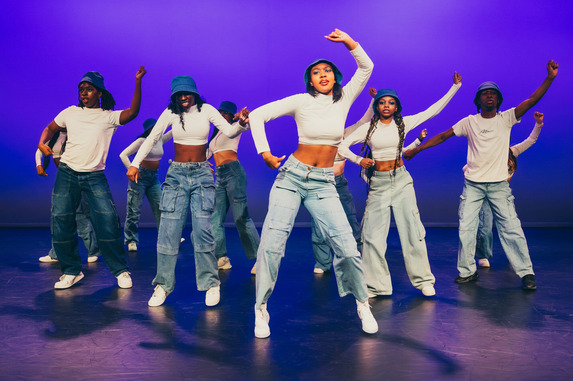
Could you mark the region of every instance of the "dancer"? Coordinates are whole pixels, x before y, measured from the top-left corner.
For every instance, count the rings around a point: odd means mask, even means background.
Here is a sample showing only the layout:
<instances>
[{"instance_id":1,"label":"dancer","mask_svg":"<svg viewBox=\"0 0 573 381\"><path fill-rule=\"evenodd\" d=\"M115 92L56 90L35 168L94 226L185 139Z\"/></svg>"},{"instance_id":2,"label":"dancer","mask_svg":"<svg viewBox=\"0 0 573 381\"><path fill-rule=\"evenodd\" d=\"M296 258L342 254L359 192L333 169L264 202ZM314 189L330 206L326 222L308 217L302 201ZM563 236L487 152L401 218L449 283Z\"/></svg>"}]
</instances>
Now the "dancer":
<instances>
[{"instance_id":1,"label":"dancer","mask_svg":"<svg viewBox=\"0 0 573 381\"><path fill-rule=\"evenodd\" d=\"M266 137L264 123L284 115L293 115L297 124L299 139L298 148L281 167L270 194L268 211L263 227L257 259L255 321L255 336L260 339L270 336L267 303L277 279L279 266L285 250L285 245L301 203L305 205L311 214L322 236L327 237L329 245L335 253L334 266L340 296L352 293L356 299L358 314L362 321L362 329L368 333L377 333L378 325L370 310L361 259L349 224L335 189L333 167L338 145L342 139L346 117L351 105L363 89L372 72L373 64L362 48L347 34L337 29L325 37L331 41L344 43L358 63L358 69L349 83L342 88L342 74L332 62L323 59L315 61L307 67L304 76L307 93L295 95L263 106L253 111L250 116L253 137L257 150L270 168L278 168L285 157L272 156Z\"/></svg>"},{"instance_id":2,"label":"dancer","mask_svg":"<svg viewBox=\"0 0 573 381\"><path fill-rule=\"evenodd\" d=\"M83 76L79 84L79 105L69 107L61 112L56 117L42 132L38 147L46 155L52 155L53 151L45 143L50 140L54 133L63 129L67 129L68 141L57 172L52 198L52 215L53 245L63 273L54 287L58 289L69 288L83 278L77 244L75 215L83 193L89 206L91 219L99 247L105 262L121 288L132 288L132 280L129 274L121 238L121 228L104 171L110 143L117 126L126 124L138 115L141 101L141 81L146 72L142 65L137 72L135 89L130 108L120 111L112 111L116 103L109 91L105 88L103 76L99 72L90 71Z\"/></svg>"},{"instance_id":3,"label":"dancer","mask_svg":"<svg viewBox=\"0 0 573 381\"><path fill-rule=\"evenodd\" d=\"M344 173L346 159L338 154L334 162L335 187L349 223L350 223L354 237L357 243L358 252L362 252L361 227L356 217L356 209L351 192L348 187L348 183ZM321 274L331 269L333 256L325 238L321 236L313 221L311 226L312 230L313 253L316 261L313 272L316 274ZM373 98L364 115L358 122L344 130L344 139L348 136L360 126L370 121L374 113L372 105L377 92L376 88L370 88L369 93ZM405 150L417 147L427 135L427 130L423 129L416 140L409 145Z\"/></svg>"},{"instance_id":4,"label":"dancer","mask_svg":"<svg viewBox=\"0 0 573 381\"><path fill-rule=\"evenodd\" d=\"M489 203L484 202L479 213L479 222L476 243L476 255L478 259L478 266L488 268L490 267L489 259L492 257L493 235L492 229L493 227L493 215ZM543 114L535 111L534 116L536 122L532 131L527 139L520 143L510 147L508 155L508 182L512 179L513 175L517 169L517 157L532 146L536 141L543 125Z\"/></svg>"},{"instance_id":5,"label":"dancer","mask_svg":"<svg viewBox=\"0 0 573 381\"><path fill-rule=\"evenodd\" d=\"M157 227L159 227L161 213L159 209L159 205L161 197L161 186L158 179L158 170L161 159L163 155L163 145L172 138L172 131L170 130L162 136L152 148L146 158L142 160L139 166L139 175L138 182L129 181L127 193L127 213L124 228L124 242L128 247L128 251L137 251L137 246L139 242L138 228L143 200L145 196L147 196ZM123 151L119 155L127 170L132 165L128 157L136 153L150 133L156 123L156 119L150 118L143 122L144 131L136 140Z\"/></svg>"},{"instance_id":6,"label":"dancer","mask_svg":"<svg viewBox=\"0 0 573 381\"><path fill-rule=\"evenodd\" d=\"M211 221L215 199L215 191L212 173L206 158L206 150L209 133L210 122L231 138L243 132L248 121L246 108L241 111L239 123L231 126L214 107L206 103L200 98L194 79L188 76L177 76L171 82L171 101L168 107L161 115L147 138L140 148L127 172L127 177L135 183L140 177L139 167L142 161L162 137L168 126L172 126L175 156L170 166L164 183L160 205L161 219L159 226L157 249L157 273L153 283L156 287L147 305L154 307L161 305L173 290L175 285L175 269L181 236L187 217L187 210L190 206L192 218L192 238L195 259L197 288L201 291L207 291L205 300L206 306L214 306L220 302L220 285L214 248L214 242L211 230Z\"/></svg>"},{"instance_id":7,"label":"dancer","mask_svg":"<svg viewBox=\"0 0 573 381\"><path fill-rule=\"evenodd\" d=\"M241 243L249 260L255 259L260 241L259 235L251 218L248 213L246 188L247 180L244 169L238 159L237 152L241 135L230 139L215 127L210 140L207 159L213 156L216 164L216 177L215 186L216 198L215 207L212 217L212 232L215 243L215 252L219 269L228 269L232 267L227 254L224 223L228 211L231 207ZM238 108L233 102L223 101L219 106L218 110L228 123L236 122L235 117ZM256 274L256 262L251 269L251 274Z\"/></svg>"},{"instance_id":8,"label":"dancer","mask_svg":"<svg viewBox=\"0 0 573 381\"><path fill-rule=\"evenodd\" d=\"M402 117L402 104L395 90L389 89L380 89L376 95L373 106L375 114L370 123L364 124L342 142L338 153L364 168L374 168L374 173L369 172L369 192L362 224L363 260L369 297L375 297L379 295L391 295L393 291L391 278L386 259L387 240L392 212L396 222L407 272L412 285L426 296L435 296L434 284L435 280L430 268L425 240L425 230L420 218L412 179L409 173L403 165L402 156L404 140L407 133L417 126L439 114L461 87L461 74L454 73L452 86L444 96L426 110L414 115ZM348 147L363 141L361 153L368 147L371 151L373 159L361 157L352 153Z\"/></svg>"},{"instance_id":9,"label":"dancer","mask_svg":"<svg viewBox=\"0 0 573 381\"><path fill-rule=\"evenodd\" d=\"M451 128L435 136L417 148L405 153L405 158L410 159L422 150L435 146L454 136L465 136L468 140L468 151L463 192L460 199L459 214L459 225L458 276L455 280L456 284L477 281L478 275L475 260L476 237L480 210L484 202L488 203L492 210L503 248L514 271L522 280L522 289L534 291L537 287L525 237L515 210L514 197L507 181L508 169L507 169L510 135L513 125L520 122L521 117L541 99L552 83L558 72L558 64L551 60L547 64L548 75L538 89L528 98L516 107L503 112L498 112L503 99L500 89L494 82L485 82L480 85L474 99L479 114L468 116L457 123Z\"/></svg>"},{"instance_id":10,"label":"dancer","mask_svg":"<svg viewBox=\"0 0 573 381\"><path fill-rule=\"evenodd\" d=\"M82 200L76 211L77 234L82 240L88 252L88 263L96 262L100 253L96 238L90 220L88 207L84 197L82 195ZM67 139L67 134L65 130L61 130L56 132L47 144L49 148L51 148L53 153L52 157L56 168L59 166L60 160L64 150ZM38 149L35 156L37 172L39 176L46 177L47 175L46 169L50 161L50 156L43 156L42 152ZM48 254L39 258L39 261L45 263L57 263L58 261L53 245Z\"/></svg>"}]
</instances>

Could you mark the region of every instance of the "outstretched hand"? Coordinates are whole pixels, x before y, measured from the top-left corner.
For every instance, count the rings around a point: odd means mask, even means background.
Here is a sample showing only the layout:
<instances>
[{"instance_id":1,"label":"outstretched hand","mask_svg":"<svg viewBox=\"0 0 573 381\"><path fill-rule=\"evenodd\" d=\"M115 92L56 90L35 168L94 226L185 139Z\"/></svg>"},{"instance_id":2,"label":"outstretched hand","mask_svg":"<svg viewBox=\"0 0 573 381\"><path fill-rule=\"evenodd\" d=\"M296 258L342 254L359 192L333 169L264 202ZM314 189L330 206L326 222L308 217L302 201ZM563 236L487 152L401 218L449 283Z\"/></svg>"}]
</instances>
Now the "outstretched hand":
<instances>
[{"instance_id":1,"label":"outstretched hand","mask_svg":"<svg viewBox=\"0 0 573 381\"><path fill-rule=\"evenodd\" d=\"M235 114L235 119L239 121L239 123L241 126L245 126L249 121L249 116L250 112L245 106L239 113Z\"/></svg>"},{"instance_id":2,"label":"outstretched hand","mask_svg":"<svg viewBox=\"0 0 573 381\"><path fill-rule=\"evenodd\" d=\"M350 50L352 50L358 46L358 43L353 40L348 34L338 29L335 29L335 30L325 37L326 38L331 41L339 43L340 42L344 43L346 47Z\"/></svg>"},{"instance_id":3,"label":"outstretched hand","mask_svg":"<svg viewBox=\"0 0 573 381\"><path fill-rule=\"evenodd\" d=\"M377 92L376 88L369 88L368 92L371 97L372 95L372 98L376 98L375 97L377 93Z\"/></svg>"},{"instance_id":4,"label":"outstretched hand","mask_svg":"<svg viewBox=\"0 0 573 381\"><path fill-rule=\"evenodd\" d=\"M141 80L146 73L144 66L140 66L136 74L136 80Z\"/></svg>"},{"instance_id":5,"label":"outstretched hand","mask_svg":"<svg viewBox=\"0 0 573 381\"><path fill-rule=\"evenodd\" d=\"M536 121L536 123L541 124L543 124L543 120L544 114L540 112L535 112L534 115L534 117Z\"/></svg>"},{"instance_id":6,"label":"outstretched hand","mask_svg":"<svg viewBox=\"0 0 573 381\"><path fill-rule=\"evenodd\" d=\"M551 60L549 62L548 60L547 67L548 75L550 78L554 78L557 76L558 72L558 68L559 66L555 61Z\"/></svg>"},{"instance_id":7,"label":"outstretched hand","mask_svg":"<svg viewBox=\"0 0 573 381\"><path fill-rule=\"evenodd\" d=\"M418 139L421 141L425 140L424 139L427 135L427 129L423 129L420 133Z\"/></svg>"},{"instance_id":8,"label":"outstretched hand","mask_svg":"<svg viewBox=\"0 0 573 381\"><path fill-rule=\"evenodd\" d=\"M453 78L454 84L459 84L460 82L461 84L462 78L461 74L460 74L456 72L454 72Z\"/></svg>"},{"instance_id":9,"label":"outstretched hand","mask_svg":"<svg viewBox=\"0 0 573 381\"><path fill-rule=\"evenodd\" d=\"M281 161L285 159L286 155L284 155L280 158L273 155L272 155L270 151L262 152L262 156L267 166L273 169L277 169L280 165Z\"/></svg>"}]
</instances>

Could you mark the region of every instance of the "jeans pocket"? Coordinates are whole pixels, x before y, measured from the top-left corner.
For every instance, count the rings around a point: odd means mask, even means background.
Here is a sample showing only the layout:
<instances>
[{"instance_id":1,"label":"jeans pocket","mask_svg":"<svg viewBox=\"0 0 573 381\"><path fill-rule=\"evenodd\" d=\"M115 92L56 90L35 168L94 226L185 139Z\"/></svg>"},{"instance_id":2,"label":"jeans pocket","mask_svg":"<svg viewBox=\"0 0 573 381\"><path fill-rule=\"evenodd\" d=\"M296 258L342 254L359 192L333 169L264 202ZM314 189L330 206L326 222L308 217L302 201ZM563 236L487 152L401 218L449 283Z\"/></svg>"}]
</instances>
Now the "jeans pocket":
<instances>
[{"instance_id":1,"label":"jeans pocket","mask_svg":"<svg viewBox=\"0 0 573 381\"><path fill-rule=\"evenodd\" d=\"M413 220L414 226L410 228L413 229L416 233L418 241L422 241L425 238L426 234L425 227L424 227L420 217L419 211L418 209L414 209L413 211L412 209Z\"/></svg>"},{"instance_id":2,"label":"jeans pocket","mask_svg":"<svg viewBox=\"0 0 573 381\"><path fill-rule=\"evenodd\" d=\"M211 212L212 213L214 209L215 203L215 184L210 184L208 185L201 185L201 206L203 211Z\"/></svg>"},{"instance_id":3,"label":"jeans pocket","mask_svg":"<svg viewBox=\"0 0 573 381\"><path fill-rule=\"evenodd\" d=\"M177 198L179 194L179 186L174 187L164 182L159 208L161 212L173 213L175 210Z\"/></svg>"},{"instance_id":4,"label":"jeans pocket","mask_svg":"<svg viewBox=\"0 0 573 381\"><path fill-rule=\"evenodd\" d=\"M511 222L519 218L518 217L516 211L515 204L514 202L515 198L513 195L509 195L507 199L508 218Z\"/></svg>"}]
</instances>

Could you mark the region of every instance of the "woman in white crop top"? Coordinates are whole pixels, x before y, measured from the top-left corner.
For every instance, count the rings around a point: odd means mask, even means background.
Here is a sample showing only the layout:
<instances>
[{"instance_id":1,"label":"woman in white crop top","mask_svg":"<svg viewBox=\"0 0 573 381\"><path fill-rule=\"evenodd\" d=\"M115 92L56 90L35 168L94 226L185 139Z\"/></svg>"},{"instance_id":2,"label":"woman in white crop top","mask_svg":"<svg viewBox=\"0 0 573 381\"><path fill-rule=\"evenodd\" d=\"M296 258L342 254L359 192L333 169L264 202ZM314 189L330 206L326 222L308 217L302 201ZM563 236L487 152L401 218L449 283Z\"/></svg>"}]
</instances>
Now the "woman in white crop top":
<instances>
[{"instance_id":1,"label":"woman in white crop top","mask_svg":"<svg viewBox=\"0 0 573 381\"><path fill-rule=\"evenodd\" d=\"M270 168L278 168L283 158L272 155L266 138L264 123L284 115L293 116L297 124L299 139L298 148L281 167L270 194L268 211L263 227L257 259L255 321L255 337L264 338L270 335L267 302L275 285L281 260L284 254L286 242L292 228L300 205L305 204L322 236L326 237L335 254L334 267L340 295L353 294L356 299L358 314L362 321L362 329L368 333L376 333L379 327L370 310L362 264L355 240L336 191L333 167L338 145L342 139L347 114L351 105L363 89L372 72L373 64L362 48L347 34L337 29L325 37L331 41L344 43L358 63L358 69L347 85L341 87L342 74L332 62L320 59L308 66L304 75L307 93L294 95L258 108L250 114L251 129L257 150Z\"/></svg>"},{"instance_id":2,"label":"woman in white crop top","mask_svg":"<svg viewBox=\"0 0 573 381\"><path fill-rule=\"evenodd\" d=\"M137 182L129 181L127 193L127 207L126 218L124 226L124 242L128 247L128 251L137 251L137 246L139 242L138 227L140 219L141 209L144 197L147 196L157 227L159 227L161 213L159 209L159 205L161 196L161 187L158 177L158 170L161 159L163 155L163 145L172 138L172 133L170 130L162 136L153 147L145 159L140 162L139 169L139 177ZM136 140L120 153L120 158L127 169L132 165L129 156L135 154L147 138L157 121L153 118L149 118L143 122L144 131Z\"/></svg>"},{"instance_id":3,"label":"woman in white crop top","mask_svg":"<svg viewBox=\"0 0 573 381\"><path fill-rule=\"evenodd\" d=\"M212 218L212 231L215 244L215 252L219 269L228 269L232 267L227 254L224 222L229 209L231 208L236 226L242 246L249 260L256 259L260 238L253 221L249 214L247 204L247 179L245 171L238 158L237 152L241 135L231 139L215 128L209 142L207 160L213 155L216 166L216 177L215 186L216 196L215 208ZM234 121L237 110L237 106L232 102L223 100L218 109L222 116L230 123ZM251 274L256 274L256 262L251 269Z\"/></svg>"},{"instance_id":4,"label":"woman in white crop top","mask_svg":"<svg viewBox=\"0 0 573 381\"><path fill-rule=\"evenodd\" d=\"M220 299L220 287L214 241L211 230L211 221L215 200L215 190L212 172L206 158L207 143L211 123L230 138L236 136L246 129L248 119L246 109L241 110L240 122L230 125L214 107L204 102L199 94L194 80L188 76L177 76L171 82L171 101L168 107L160 116L148 137L140 148L126 174L132 182L140 179L139 166L162 136L168 126L172 127L174 146L174 159L169 168L163 187L160 204L161 218L159 226L157 249L157 273L153 283L156 287L148 303L149 306L160 306L175 287L175 269L182 231L186 223L188 210L190 207L192 218L192 239L196 269L196 279L198 291L207 291L205 301L207 306L217 305Z\"/></svg>"},{"instance_id":5,"label":"woman in white crop top","mask_svg":"<svg viewBox=\"0 0 573 381\"><path fill-rule=\"evenodd\" d=\"M364 168L374 168L374 173L369 174L369 192L362 224L363 259L369 296L392 295L392 283L385 256L387 245L387 237L390 225L391 213L393 213L400 239L407 272L413 286L421 291L426 297L435 295L434 283L435 279L430 268L425 241L425 230L420 218L411 176L403 165L402 158L403 145L406 134L415 127L438 114L449 102L461 85L461 75L455 73L453 77L454 84L445 96L426 110L416 115L401 117L402 105L395 90L381 88L376 95L373 107L375 113L370 123L360 126L341 143L338 153ZM366 158L353 154L349 149L350 145L363 142L362 153L367 146L371 150L373 159Z\"/></svg>"}]
</instances>

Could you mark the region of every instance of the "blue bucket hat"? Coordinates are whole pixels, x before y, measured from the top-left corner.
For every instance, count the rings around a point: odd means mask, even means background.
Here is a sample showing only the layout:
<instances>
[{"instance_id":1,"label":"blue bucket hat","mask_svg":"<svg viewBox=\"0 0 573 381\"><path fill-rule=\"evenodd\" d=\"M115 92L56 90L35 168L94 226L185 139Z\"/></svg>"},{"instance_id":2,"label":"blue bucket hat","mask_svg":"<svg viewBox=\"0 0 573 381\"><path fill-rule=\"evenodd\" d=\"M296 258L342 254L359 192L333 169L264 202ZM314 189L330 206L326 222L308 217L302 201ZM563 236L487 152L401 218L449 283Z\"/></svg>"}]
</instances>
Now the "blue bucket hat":
<instances>
[{"instance_id":1,"label":"blue bucket hat","mask_svg":"<svg viewBox=\"0 0 573 381\"><path fill-rule=\"evenodd\" d=\"M236 114L237 110L237 106L233 102L227 101L223 101L218 108L219 111L225 111L233 115L233 116Z\"/></svg>"},{"instance_id":2,"label":"blue bucket hat","mask_svg":"<svg viewBox=\"0 0 573 381\"><path fill-rule=\"evenodd\" d=\"M503 97L501 92L498 86L495 82L489 81L483 83L479 86L478 90L474 99L474 104L479 108L481 107L479 103L479 100L481 92L485 90L491 89L495 90L498 94L498 101L497 108L498 110L503 101Z\"/></svg>"},{"instance_id":3,"label":"blue bucket hat","mask_svg":"<svg viewBox=\"0 0 573 381\"><path fill-rule=\"evenodd\" d=\"M153 118L149 118L145 120L143 124L144 130L145 131L154 127L154 126L157 122L157 120Z\"/></svg>"},{"instance_id":4,"label":"blue bucket hat","mask_svg":"<svg viewBox=\"0 0 573 381\"><path fill-rule=\"evenodd\" d=\"M200 99L200 96L197 90L196 84L192 77L188 76L176 76L171 82L171 88L172 92L171 97L173 98L174 95L179 92L188 92L196 94Z\"/></svg>"},{"instance_id":5,"label":"blue bucket hat","mask_svg":"<svg viewBox=\"0 0 573 381\"><path fill-rule=\"evenodd\" d=\"M379 89L374 99L373 105L372 106L375 113L379 99L386 96L390 96L394 98L396 101L398 106L397 110L399 114L402 110L402 108L400 100L396 91L392 89Z\"/></svg>"},{"instance_id":6,"label":"blue bucket hat","mask_svg":"<svg viewBox=\"0 0 573 381\"><path fill-rule=\"evenodd\" d=\"M329 65L333 70L335 75L335 79L337 83L341 84L343 79L343 76L339 69L330 61L324 59L320 59L315 61L308 66L305 71L304 76L305 85L308 87L310 83L310 73L313 67L321 63L325 63Z\"/></svg>"},{"instance_id":7,"label":"blue bucket hat","mask_svg":"<svg viewBox=\"0 0 573 381\"><path fill-rule=\"evenodd\" d=\"M102 75L98 72L94 71L89 71L83 76L79 83L81 84L83 82L87 82L92 84L100 90L102 90L107 91L104 84L104 79Z\"/></svg>"}]
</instances>

